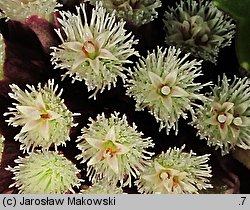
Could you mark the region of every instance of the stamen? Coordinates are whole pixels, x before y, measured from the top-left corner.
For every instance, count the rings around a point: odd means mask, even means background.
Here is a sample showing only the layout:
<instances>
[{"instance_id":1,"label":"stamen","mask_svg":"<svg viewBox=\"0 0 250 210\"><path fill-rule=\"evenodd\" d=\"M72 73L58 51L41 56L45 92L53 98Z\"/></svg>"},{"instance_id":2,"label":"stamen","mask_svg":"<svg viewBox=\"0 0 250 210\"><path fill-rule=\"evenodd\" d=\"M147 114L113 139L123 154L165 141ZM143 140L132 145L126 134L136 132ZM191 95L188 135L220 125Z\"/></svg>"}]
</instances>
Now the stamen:
<instances>
[{"instance_id":1,"label":"stamen","mask_svg":"<svg viewBox=\"0 0 250 210\"><path fill-rule=\"evenodd\" d=\"M93 42L94 41L89 41L91 40L87 41L86 41L83 46L82 49L83 53L84 51L85 56L91 59L95 59L97 55L97 51L96 47L97 48Z\"/></svg>"},{"instance_id":2,"label":"stamen","mask_svg":"<svg viewBox=\"0 0 250 210\"><path fill-rule=\"evenodd\" d=\"M218 122L223 123L225 123L227 119L227 116L224 114L220 114L220 116L219 114L217 118Z\"/></svg>"},{"instance_id":3,"label":"stamen","mask_svg":"<svg viewBox=\"0 0 250 210\"><path fill-rule=\"evenodd\" d=\"M241 124L243 123L241 118L240 117L236 117L235 119L234 117L233 123L237 126L243 125Z\"/></svg>"},{"instance_id":4,"label":"stamen","mask_svg":"<svg viewBox=\"0 0 250 210\"><path fill-rule=\"evenodd\" d=\"M43 114L40 114L40 117L43 119L49 119L50 117L51 116L47 113Z\"/></svg>"},{"instance_id":5,"label":"stamen","mask_svg":"<svg viewBox=\"0 0 250 210\"><path fill-rule=\"evenodd\" d=\"M116 153L118 151L114 150L110 149L112 148L107 148L104 155L102 156L107 157L108 157L108 156L112 158Z\"/></svg>"},{"instance_id":6,"label":"stamen","mask_svg":"<svg viewBox=\"0 0 250 210\"><path fill-rule=\"evenodd\" d=\"M161 91L162 94L166 96L170 94L171 90L169 86L166 85L162 87L160 91Z\"/></svg>"},{"instance_id":7,"label":"stamen","mask_svg":"<svg viewBox=\"0 0 250 210\"><path fill-rule=\"evenodd\" d=\"M169 178L169 174L167 172L163 172L160 174L160 178L163 180L164 178L164 180Z\"/></svg>"}]
</instances>

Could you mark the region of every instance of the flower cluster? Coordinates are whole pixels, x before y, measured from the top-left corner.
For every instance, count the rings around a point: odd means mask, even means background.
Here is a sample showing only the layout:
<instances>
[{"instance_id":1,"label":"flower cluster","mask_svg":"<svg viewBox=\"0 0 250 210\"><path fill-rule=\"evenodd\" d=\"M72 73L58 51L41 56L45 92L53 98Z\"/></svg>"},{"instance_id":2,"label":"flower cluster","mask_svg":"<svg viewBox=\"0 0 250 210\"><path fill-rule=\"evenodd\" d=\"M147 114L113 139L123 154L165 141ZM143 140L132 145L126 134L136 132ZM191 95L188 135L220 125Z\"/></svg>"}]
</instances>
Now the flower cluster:
<instances>
[{"instance_id":1,"label":"flower cluster","mask_svg":"<svg viewBox=\"0 0 250 210\"><path fill-rule=\"evenodd\" d=\"M155 116L156 120L160 123L160 130L166 126L167 134L173 126L174 127L177 135L178 129L178 119L182 116L185 120L187 117L187 111L193 112L193 106L200 106L194 102L197 99L203 101L207 98L198 92L207 84L194 83L194 79L202 75L200 70L201 68L201 62L195 60L187 61L189 54L184 55L184 57L180 56L182 50L171 47L162 51L159 47L155 53L155 51L139 61L131 74L131 78L128 82L127 87L127 94L133 97L136 101L136 110L140 111L147 108L151 114Z\"/></svg>"},{"instance_id":2,"label":"flower cluster","mask_svg":"<svg viewBox=\"0 0 250 210\"><path fill-rule=\"evenodd\" d=\"M165 21L164 19L166 34L166 38L165 40L168 45L174 45L181 48L187 52L191 52L195 56L216 63L217 58L220 48L231 45L231 40L235 32L235 26L232 22L232 19L228 16L224 14L213 5L212 2L200 0L200 1L191 0L181 1L179 5L178 3L176 8L169 8L165 13Z\"/></svg>"},{"instance_id":3,"label":"flower cluster","mask_svg":"<svg viewBox=\"0 0 250 210\"><path fill-rule=\"evenodd\" d=\"M212 187L208 178L212 176L211 173L211 167L206 163L209 159L209 155L197 156L192 151L189 153L183 152L184 146L180 149L176 148L167 150L168 151L157 156L151 160L151 165L147 167L143 173L141 174L140 179L135 182L138 187L139 192L143 193L170 194L178 194L189 193L187 194L199 193L199 190L210 188Z\"/></svg>"},{"instance_id":4,"label":"flower cluster","mask_svg":"<svg viewBox=\"0 0 250 210\"><path fill-rule=\"evenodd\" d=\"M124 194L123 191L124 190L120 187L115 186L117 185L111 184L103 180L100 181L94 184L86 189L81 190L81 193L84 194Z\"/></svg>"},{"instance_id":5,"label":"flower cluster","mask_svg":"<svg viewBox=\"0 0 250 210\"><path fill-rule=\"evenodd\" d=\"M0 164L1 166L2 155L4 147L4 138L0 133Z\"/></svg>"},{"instance_id":6,"label":"flower cluster","mask_svg":"<svg viewBox=\"0 0 250 210\"><path fill-rule=\"evenodd\" d=\"M18 164L14 168L8 167L7 169L13 172L15 181L10 187L16 186L19 190L19 193L28 194L59 194L66 193L70 191L74 193L73 187L80 187L80 180L77 176L79 172L72 162L68 160L63 156L55 152L47 152L43 153L41 152L37 152L29 155L24 158L20 157L14 161Z\"/></svg>"},{"instance_id":7,"label":"flower cluster","mask_svg":"<svg viewBox=\"0 0 250 210\"><path fill-rule=\"evenodd\" d=\"M157 18L158 14L159 13L155 10L160 7L161 7L161 1L159 0L103 0L102 2L104 7L106 8L109 13L111 13L114 11L116 11L115 15L119 18L117 19L122 19L126 20L126 21L138 26L149 23L150 22L156 18ZM98 0L89 0L91 4L95 5Z\"/></svg>"},{"instance_id":8,"label":"flower cluster","mask_svg":"<svg viewBox=\"0 0 250 210\"><path fill-rule=\"evenodd\" d=\"M77 16L69 12L60 12L61 17L58 20L62 26L63 32L67 35L65 40L60 30L56 30L63 43L57 47L53 47L54 52L51 53L52 57L52 63L55 64L55 68L68 69L64 75L63 78L68 75L72 77L73 81L78 80L80 81L85 80L85 84L87 85L89 91L96 89L92 96L95 98L97 91L103 92L106 86L110 89L113 83L114 87L118 76L124 80L126 76L123 72L125 69L124 64L131 63L128 58L133 55L138 55L132 47L133 44L137 44L137 41L133 41L133 36L124 29L125 22L121 21L115 23L115 15L107 13L105 9L101 5L97 3L96 8L92 10L92 15L90 21L88 20L85 8L85 4L81 4L80 8L76 6ZM81 11L82 11L84 19L82 23L81 16Z\"/></svg>"},{"instance_id":9,"label":"flower cluster","mask_svg":"<svg viewBox=\"0 0 250 210\"><path fill-rule=\"evenodd\" d=\"M28 17L32 15L36 15L40 17L44 18L48 20L51 20L52 15L57 5L58 7L56 0L1 0L0 3L0 8L2 11L2 16L4 16L10 19L19 21L23 21Z\"/></svg>"},{"instance_id":10,"label":"flower cluster","mask_svg":"<svg viewBox=\"0 0 250 210\"><path fill-rule=\"evenodd\" d=\"M73 122L73 114L68 110L63 101L60 97L62 93L62 89L57 95L56 93L58 90L58 85L54 85L54 80L48 82L43 88L39 82L37 90L32 86L27 85L28 90L22 91L18 86L14 84L10 86L13 93L10 93L9 96L17 101L17 103L13 103L14 108L10 107L8 112L3 115L7 116L11 115L8 120L5 121L15 127L22 126L20 133L15 136L15 140L22 142L21 149L30 150L28 149L32 148L32 150L38 146L48 149L53 143L55 147L62 144L65 144L65 141L69 140L69 132L71 128L76 125Z\"/></svg>"},{"instance_id":11,"label":"flower cluster","mask_svg":"<svg viewBox=\"0 0 250 210\"><path fill-rule=\"evenodd\" d=\"M146 149L154 146L150 138L142 138L142 133L136 131L136 125L131 126L130 127L124 114L121 119L118 113L114 113L107 119L104 114L98 115L96 120L90 119L90 123L88 128L82 128L82 135L78 139L78 147L82 152L77 158L81 160L81 162L87 162L88 167L87 170L87 174L90 180L95 183L100 179L105 178L107 182L116 184L120 181L121 186L131 185L132 176L137 177L144 168L147 163L147 161L153 153L146 151Z\"/></svg>"},{"instance_id":12,"label":"flower cluster","mask_svg":"<svg viewBox=\"0 0 250 210\"><path fill-rule=\"evenodd\" d=\"M210 96L211 101L205 104L204 108L197 110L197 118L194 123L195 127L198 129L198 133L201 138L206 138L209 146L213 145L222 150L222 154L226 154L233 148L236 146L240 147L244 149L250 149L250 82L247 78L239 79L236 76L231 84L228 83L228 78L224 75L222 79L217 86L214 87Z\"/></svg>"},{"instance_id":13,"label":"flower cluster","mask_svg":"<svg viewBox=\"0 0 250 210\"><path fill-rule=\"evenodd\" d=\"M0 34L0 80L4 79L3 78L3 66L5 58L5 45L3 37L1 33Z\"/></svg>"}]
</instances>

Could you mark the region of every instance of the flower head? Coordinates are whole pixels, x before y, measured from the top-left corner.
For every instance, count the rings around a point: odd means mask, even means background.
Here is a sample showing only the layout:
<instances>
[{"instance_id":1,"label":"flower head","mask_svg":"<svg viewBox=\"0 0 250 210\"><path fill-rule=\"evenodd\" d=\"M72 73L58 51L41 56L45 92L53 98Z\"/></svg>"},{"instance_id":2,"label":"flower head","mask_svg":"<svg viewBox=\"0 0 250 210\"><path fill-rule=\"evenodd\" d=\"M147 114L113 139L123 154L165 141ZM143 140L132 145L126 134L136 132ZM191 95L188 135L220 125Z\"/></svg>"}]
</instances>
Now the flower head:
<instances>
[{"instance_id":1,"label":"flower head","mask_svg":"<svg viewBox=\"0 0 250 210\"><path fill-rule=\"evenodd\" d=\"M74 165L74 164L63 156L58 154L55 152L40 152L36 153L32 153L24 158L20 157L15 160L16 166L12 168L9 166L7 169L14 173L14 177L12 178L16 181L9 187L16 187L19 189L19 193L28 194L61 194L70 191L74 193L73 187L80 187L80 180L76 175L80 172Z\"/></svg>"},{"instance_id":2,"label":"flower head","mask_svg":"<svg viewBox=\"0 0 250 210\"><path fill-rule=\"evenodd\" d=\"M1 166L2 155L4 148L4 138L0 133L0 164Z\"/></svg>"},{"instance_id":3,"label":"flower head","mask_svg":"<svg viewBox=\"0 0 250 210\"><path fill-rule=\"evenodd\" d=\"M56 6L58 6L56 0L1 0L0 3L0 8L2 11L3 15L7 17L12 20L23 21L28 17L34 15L50 20L54 11Z\"/></svg>"},{"instance_id":4,"label":"flower head","mask_svg":"<svg viewBox=\"0 0 250 210\"><path fill-rule=\"evenodd\" d=\"M27 85L28 90L22 91L18 86L14 84L10 86L13 92L9 94L11 98L15 99L18 103L13 103L14 108L9 108L9 112L5 113L5 116L10 116L7 122L13 126L22 126L20 133L15 136L15 140L22 142L21 148L27 150L31 148L33 149L38 146L40 146L47 150L53 143L56 146L63 144L65 144L65 141L69 140L69 132L71 128L76 125L73 122L73 114L68 110L63 101L60 97L62 93L62 89L57 95L58 85L54 86L54 80L48 82L43 88L39 82L37 90L32 86Z\"/></svg>"},{"instance_id":5,"label":"flower head","mask_svg":"<svg viewBox=\"0 0 250 210\"><path fill-rule=\"evenodd\" d=\"M52 63L55 64L55 68L67 69L64 77L68 75L73 78L73 80L85 81L89 91L96 89L92 96L95 96L98 91L103 92L106 86L110 89L113 83L114 87L118 76L124 80L126 76L123 72L126 68L123 65L127 63L132 63L127 58L133 55L138 55L132 47L132 45L138 42L133 40L130 32L126 34L126 30L124 28L125 22L121 21L116 23L114 14L108 14L101 4L97 4L95 9L92 10L92 15L89 22L85 10L85 4L81 4L81 7L76 7L77 11L77 15L72 14L69 12L60 12L62 18L58 20L63 27L64 33L67 35L65 40L59 30L57 32L63 43L57 47L53 47L54 52L52 54ZM83 13L84 21L81 20L81 10Z\"/></svg>"},{"instance_id":6,"label":"flower head","mask_svg":"<svg viewBox=\"0 0 250 210\"><path fill-rule=\"evenodd\" d=\"M174 45L181 48L187 52L191 52L195 56L215 63L220 49L231 44L231 40L235 32L235 26L232 22L232 19L228 16L224 14L213 5L212 2L200 0L201 1L189 0L181 1L180 4L176 4L177 8L169 8L165 13L165 22L166 38L165 40L168 45Z\"/></svg>"},{"instance_id":7,"label":"flower head","mask_svg":"<svg viewBox=\"0 0 250 210\"><path fill-rule=\"evenodd\" d=\"M1 33L0 34L0 80L4 79L3 78L3 66L5 59L5 45L3 37Z\"/></svg>"},{"instance_id":8,"label":"flower head","mask_svg":"<svg viewBox=\"0 0 250 210\"><path fill-rule=\"evenodd\" d=\"M91 123L88 128L82 128L82 135L78 140L79 141L78 148L83 151L77 158L82 160L82 162L87 162L88 168L88 174L91 182L95 182L104 177L108 181L116 184L119 180L122 186L131 185L131 175L137 177L147 163L147 159L153 154L145 150L146 149L153 146L152 140L149 138L142 138L142 133L136 132L136 125L129 126L125 115L121 118L118 117L119 113L113 113L110 118L105 118L104 114L98 115L96 120L90 119Z\"/></svg>"},{"instance_id":9,"label":"flower head","mask_svg":"<svg viewBox=\"0 0 250 210\"><path fill-rule=\"evenodd\" d=\"M216 148L220 148L223 154L227 153L236 146L240 147L244 149L250 149L250 81L246 78L240 79L235 77L233 82L230 85L226 76L224 75L222 79L217 86L212 89L212 92L209 97L212 100L204 104L204 108L197 109L197 118L193 124L198 130L198 133L202 139L203 138L207 139L208 145L216 146Z\"/></svg>"},{"instance_id":10,"label":"flower head","mask_svg":"<svg viewBox=\"0 0 250 210\"><path fill-rule=\"evenodd\" d=\"M159 47L155 53L155 51L139 61L131 74L131 78L128 82L127 87L127 94L133 97L136 101L136 109L140 111L147 108L151 114L155 116L156 120L160 123L160 130L166 126L167 134L173 126L174 127L177 135L178 129L177 121L181 115L185 120L187 117L187 111L193 112L193 107L195 104L194 100L206 100L206 97L198 93L206 84L203 85L198 83L194 83L194 79L202 74L200 73L201 63L195 60L187 61L186 60L189 55L187 54L182 58L180 57L181 51L175 47L171 47L162 51Z\"/></svg>"},{"instance_id":11,"label":"flower head","mask_svg":"<svg viewBox=\"0 0 250 210\"><path fill-rule=\"evenodd\" d=\"M111 184L105 180L104 181L105 177L103 180L99 181L86 189L82 190L81 191L82 194L124 194L123 191L124 190L120 187L115 186L117 185Z\"/></svg>"},{"instance_id":12,"label":"flower head","mask_svg":"<svg viewBox=\"0 0 250 210\"><path fill-rule=\"evenodd\" d=\"M151 165L147 167L143 173L141 174L140 179L135 182L138 187L139 192L144 193L149 193L172 194L170 193L179 194L187 193L189 194L198 193L199 190L208 188L212 188L208 178L212 176L211 173L211 167L207 163L209 155L197 156L192 151L189 153L183 152L184 146L180 149L175 148L167 150L168 151L157 156L151 160Z\"/></svg>"},{"instance_id":13,"label":"flower head","mask_svg":"<svg viewBox=\"0 0 250 210\"><path fill-rule=\"evenodd\" d=\"M124 19L125 21L133 23L133 24L138 26L149 23L150 22L156 18L157 18L158 14L159 13L155 10L160 7L161 7L161 1L159 0L103 0L102 2L104 7L106 8L109 13L111 13L115 10L116 11L115 15L120 19ZM98 0L90 0L91 4L95 5Z\"/></svg>"}]
</instances>

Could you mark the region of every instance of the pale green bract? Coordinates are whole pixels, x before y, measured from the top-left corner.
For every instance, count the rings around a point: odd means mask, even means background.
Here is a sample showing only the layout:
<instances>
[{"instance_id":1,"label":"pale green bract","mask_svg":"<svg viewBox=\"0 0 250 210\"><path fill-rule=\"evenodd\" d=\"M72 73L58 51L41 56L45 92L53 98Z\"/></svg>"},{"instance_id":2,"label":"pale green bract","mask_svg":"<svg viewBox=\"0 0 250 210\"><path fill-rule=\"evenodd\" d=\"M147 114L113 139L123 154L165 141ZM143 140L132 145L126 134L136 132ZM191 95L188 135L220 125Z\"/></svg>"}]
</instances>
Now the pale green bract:
<instances>
[{"instance_id":1,"label":"pale green bract","mask_svg":"<svg viewBox=\"0 0 250 210\"><path fill-rule=\"evenodd\" d=\"M15 160L16 166L12 168L10 166L6 169L11 171L14 175L13 179L15 182L9 187L18 187L19 193L26 194L58 194L67 193L70 191L74 193L73 187L79 187L81 180L77 176L80 171L76 168L74 164L62 155L60 155L56 152L38 152L27 155L25 158L20 157Z\"/></svg>"},{"instance_id":2,"label":"pale green bract","mask_svg":"<svg viewBox=\"0 0 250 210\"><path fill-rule=\"evenodd\" d=\"M139 179L135 183L138 187L138 191L142 193L151 194L197 194L199 190L203 189L212 188L209 179L212 175L211 174L211 167L207 163L209 159L209 155L196 156L194 152L190 151L189 153L183 152L185 145L180 148L181 149L175 147L172 149L168 149L165 153L163 152L159 155L153 158L150 163L150 166L146 167L144 171L141 175Z\"/></svg>"},{"instance_id":3,"label":"pale green bract","mask_svg":"<svg viewBox=\"0 0 250 210\"><path fill-rule=\"evenodd\" d=\"M144 168L153 153L145 150L154 146L150 138L143 138L141 132L136 131L136 127L135 124L129 125L125 114L120 119L119 113L115 113L108 118L103 114L97 116L96 120L91 119L87 129L86 127L82 129L82 136L78 136L78 147L82 152L76 157L83 163L87 162L87 176L89 176L89 180L95 183L104 178L108 183L116 185L119 181L121 186L132 185L132 176L136 178Z\"/></svg>"},{"instance_id":4,"label":"pale green bract","mask_svg":"<svg viewBox=\"0 0 250 210\"><path fill-rule=\"evenodd\" d=\"M135 25L140 26L144 24L146 24L152 21L156 18L158 17L158 12L155 10L158 8L162 5L160 0L102 0L101 2L103 3L103 7L105 7L109 13L112 13L115 9L115 14L118 19L122 19L126 21ZM94 5L100 0L89 0L92 5Z\"/></svg>"},{"instance_id":5,"label":"pale green bract","mask_svg":"<svg viewBox=\"0 0 250 210\"><path fill-rule=\"evenodd\" d=\"M165 20L164 20L166 35L165 41L168 45L172 45L180 48L186 52L191 52L193 56L216 63L218 55L220 49L230 45L233 37L235 33L235 24L232 24L233 20L215 7L211 2L202 0L198 1L192 0L181 0L181 2L176 4L176 8L170 7L165 13Z\"/></svg>"},{"instance_id":6,"label":"pale green bract","mask_svg":"<svg viewBox=\"0 0 250 210\"><path fill-rule=\"evenodd\" d=\"M196 101L206 101L207 99L203 94L199 93L201 89L210 83L205 84L195 83L194 80L198 77L202 75L201 70L201 61L192 60L188 61L189 54L186 54L181 58L181 50L171 46L169 49L163 49L159 48L152 53L148 53L148 56L139 60L131 73L130 77L127 81L126 88L127 86L127 94L135 99L136 103L136 110L139 111L146 109L153 115L160 124L160 130L166 128L168 134L172 127L177 135L178 131L178 121L180 117L187 119L187 112L190 112L193 116L193 108L200 105Z\"/></svg>"},{"instance_id":7,"label":"pale green bract","mask_svg":"<svg viewBox=\"0 0 250 210\"><path fill-rule=\"evenodd\" d=\"M224 75L221 81L219 77L219 83L212 90L209 97L211 101L204 104L204 107L196 110L197 114L197 119L192 123L198 130L198 134L202 139L206 139L209 146L215 146L216 149L220 148L223 155L227 154L230 150L237 146L244 149L250 149L250 82L248 78L237 78L236 75L234 79L230 84L230 80Z\"/></svg>"},{"instance_id":8,"label":"pale green bract","mask_svg":"<svg viewBox=\"0 0 250 210\"><path fill-rule=\"evenodd\" d=\"M9 124L15 127L20 126L22 127L20 133L15 136L15 140L20 141L21 143L21 149L28 150L33 149L40 145L44 149L49 149L50 146L54 145L55 149L60 145L65 145L65 142L70 139L69 134L71 127L77 126L73 122L73 118L74 114L69 111L64 103L64 100L60 98L63 89L59 90L58 85L54 85L54 80L49 80L47 84L43 88L40 82L36 90L34 86L27 85L28 90L22 91L18 86L14 84L10 85L12 92L8 94L11 98L16 100L16 103L12 103L14 107L9 108L9 112L5 113L4 116L9 116L9 119L6 120Z\"/></svg>"},{"instance_id":9,"label":"pale green bract","mask_svg":"<svg viewBox=\"0 0 250 210\"><path fill-rule=\"evenodd\" d=\"M66 36L65 39L60 30L55 30L63 43L57 47L52 47L53 51L51 54L52 56L52 62L55 66L55 68L63 69L64 74L62 78L69 76L72 78L73 83L75 80L84 81L89 91L95 90L93 94L89 97L96 97L97 92L103 92L107 86L108 91L111 87L116 85L117 77L119 77L124 81L126 77L124 71L128 71L124 64L132 63L128 58L133 55L138 57L138 53L131 46L138 43L134 39L131 32L129 33L124 29L125 21L116 21L114 13L110 14L103 8L101 3L97 3L96 8L92 10L92 14L90 20L87 17L85 6L85 4L81 4L80 7L76 7L77 13L76 15L69 12L60 12L61 18L57 18ZM81 15L81 14L83 14L83 21Z\"/></svg>"}]
</instances>

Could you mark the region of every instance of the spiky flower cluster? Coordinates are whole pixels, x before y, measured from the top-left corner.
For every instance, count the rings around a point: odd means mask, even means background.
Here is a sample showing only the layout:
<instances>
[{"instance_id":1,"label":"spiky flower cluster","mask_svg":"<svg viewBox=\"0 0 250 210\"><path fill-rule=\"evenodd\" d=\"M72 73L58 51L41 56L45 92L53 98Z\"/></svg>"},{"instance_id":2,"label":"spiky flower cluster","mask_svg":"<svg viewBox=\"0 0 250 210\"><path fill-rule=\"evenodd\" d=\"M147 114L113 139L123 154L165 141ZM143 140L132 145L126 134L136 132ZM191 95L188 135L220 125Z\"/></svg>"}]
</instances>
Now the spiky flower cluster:
<instances>
[{"instance_id":1,"label":"spiky flower cluster","mask_svg":"<svg viewBox=\"0 0 250 210\"><path fill-rule=\"evenodd\" d=\"M224 14L213 5L212 2L200 0L201 1L189 0L184 1L180 0L182 1L176 5L176 8L169 8L165 13L165 22L166 38L165 40L168 45L173 45L181 48L187 52L191 52L193 56L194 56L216 63L217 58L220 48L231 45L231 40L235 32L235 26L232 22L232 19L228 16Z\"/></svg>"},{"instance_id":2,"label":"spiky flower cluster","mask_svg":"<svg viewBox=\"0 0 250 210\"><path fill-rule=\"evenodd\" d=\"M0 34L0 80L4 79L3 78L3 66L5 59L5 45L3 37L1 33Z\"/></svg>"},{"instance_id":3,"label":"spiky flower cluster","mask_svg":"<svg viewBox=\"0 0 250 210\"><path fill-rule=\"evenodd\" d=\"M250 81L246 78L241 79L236 77L230 85L228 82L228 78L224 75L222 79L219 84L214 87L210 96L211 101L204 104L204 108L197 110L197 118L193 123L198 130L198 134L199 134L201 138L205 138L210 146L213 145L221 149L222 154L226 154L233 148L236 146L240 147L244 149L250 149Z\"/></svg>"},{"instance_id":4,"label":"spiky flower cluster","mask_svg":"<svg viewBox=\"0 0 250 210\"><path fill-rule=\"evenodd\" d=\"M0 164L1 166L2 155L4 148L4 138L0 133Z\"/></svg>"},{"instance_id":5,"label":"spiky flower cluster","mask_svg":"<svg viewBox=\"0 0 250 210\"><path fill-rule=\"evenodd\" d=\"M137 44L137 41L134 41L131 33L127 33L124 28L125 22L122 21L115 23L115 15L107 13L100 3L96 5L96 9L92 9L92 15L90 21L88 20L85 8L85 4L81 4L80 8L76 6L77 16L69 12L60 12L61 16L58 20L61 24L66 35L66 39L65 40L59 29L57 32L63 43L57 47L53 47L54 52L52 54L52 63L55 64L55 68L67 69L67 71L64 75L64 77L68 75L74 80L85 80L85 84L87 85L89 91L96 89L92 96L95 98L97 91L103 92L106 86L109 90L113 84L115 86L118 76L124 80L127 76L122 72L127 69L123 65L127 63L132 63L127 58L133 55L138 55L132 47L133 44ZM81 21L81 11L85 20Z\"/></svg>"},{"instance_id":6,"label":"spiky flower cluster","mask_svg":"<svg viewBox=\"0 0 250 210\"><path fill-rule=\"evenodd\" d=\"M127 94L133 97L136 101L136 110L140 111L147 108L151 114L155 116L156 120L160 123L160 130L166 126L167 134L173 126L177 133L178 131L178 119L182 116L185 120L187 117L187 111L193 112L193 106L199 106L195 102L196 99L203 101L207 98L198 92L207 84L194 83L194 80L201 75L201 62L195 60L187 61L189 54L185 54L183 58L180 55L182 50L172 47L163 51L160 47L155 51L139 61L131 74L131 78L128 82L127 87Z\"/></svg>"},{"instance_id":7,"label":"spiky flower cluster","mask_svg":"<svg viewBox=\"0 0 250 210\"><path fill-rule=\"evenodd\" d=\"M77 176L79 172L72 162L68 160L63 156L55 152L44 152L46 153L37 152L29 155L24 158L20 157L14 161L18 164L14 168L8 167L7 169L14 173L14 177L12 178L16 181L9 187L16 187L19 189L19 193L28 194L61 194L70 191L74 193L73 187L80 187L80 180Z\"/></svg>"},{"instance_id":8,"label":"spiky flower cluster","mask_svg":"<svg viewBox=\"0 0 250 210\"><path fill-rule=\"evenodd\" d=\"M82 190L81 191L82 194L124 194L123 191L124 190L120 187L115 186L117 185L111 184L109 183L104 180L102 180L94 184L86 189Z\"/></svg>"},{"instance_id":9,"label":"spiky flower cluster","mask_svg":"<svg viewBox=\"0 0 250 210\"><path fill-rule=\"evenodd\" d=\"M0 3L0 8L2 11L2 16L4 16L10 19L19 21L23 21L28 17L32 15L36 15L40 17L44 18L48 20L51 20L52 14L57 5L57 4L56 0L1 0Z\"/></svg>"},{"instance_id":10,"label":"spiky flower cluster","mask_svg":"<svg viewBox=\"0 0 250 210\"><path fill-rule=\"evenodd\" d=\"M120 181L121 186L131 185L131 177L137 177L144 168L147 163L147 161L153 153L146 151L147 148L154 147L151 138L142 138L143 133L136 131L136 125L129 126L125 115L120 118L118 113L115 112L107 119L104 114L98 115L96 120L90 119L90 123L88 128L82 128L82 135L78 139L79 142L78 147L82 152L77 158L83 160L80 162L87 162L88 167L87 170L87 174L91 182L96 182L100 179L104 178L109 183L113 183L115 184Z\"/></svg>"},{"instance_id":11,"label":"spiky flower cluster","mask_svg":"<svg viewBox=\"0 0 250 210\"><path fill-rule=\"evenodd\" d=\"M158 14L159 13L155 10L160 7L161 7L161 1L159 0L103 0L102 2L104 7L106 8L109 13L111 13L114 11L116 11L115 15L119 18L117 19L122 19L126 20L126 21L138 26L149 23L150 22L156 18L157 18ZM91 4L95 5L99 0L89 0Z\"/></svg>"},{"instance_id":12,"label":"spiky flower cluster","mask_svg":"<svg viewBox=\"0 0 250 210\"><path fill-rule=\"evenodd\" d=\"M206 162L210 159L208 154L201 156L196 156L196 154L191 151L187 153L183 151L185 146L180 149L176 148L168 149L166 153L162 152L162 153L151 160L151 165L147 167L140 177L135 183L138 187L139 192L143 193L168 194L181 194L185 193L192 194L197 194L199 190L203 189L212 188L208 178L212 176L211 173L211 168Z\"/></svg>"},{"instance_id":13,"label":"spiky flower cluster","mask_svg":"<svg viewBox=\"0 0 250 210\"><path fill-rule=\"evenodd\" d=\"M22 91L18 86L14 84L10 86L13 93L10 93L9 96L17 101L17 103L13 103L14 108L10 107L8 112L3 115L10 116L8 120L5 121L15 127L22 126L20 133L15 136L15 140L22 142L21 149L29 150L30 148L34 149L35 147L40 146L47 150L53 143L55 147L62 144L65 144L65 141L69 140L69 132L71 128L76 125L73 122L73 114L68 110L63 101L60 97L62 93L62 89L57 93L58 89L58 85L54 85L54 81L49 81L43 88L40 82L37 89L33 86L27 85L28 90Z\"/></svg>"}]
</instances>

